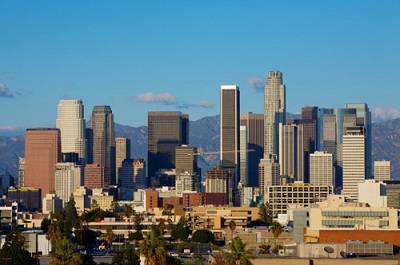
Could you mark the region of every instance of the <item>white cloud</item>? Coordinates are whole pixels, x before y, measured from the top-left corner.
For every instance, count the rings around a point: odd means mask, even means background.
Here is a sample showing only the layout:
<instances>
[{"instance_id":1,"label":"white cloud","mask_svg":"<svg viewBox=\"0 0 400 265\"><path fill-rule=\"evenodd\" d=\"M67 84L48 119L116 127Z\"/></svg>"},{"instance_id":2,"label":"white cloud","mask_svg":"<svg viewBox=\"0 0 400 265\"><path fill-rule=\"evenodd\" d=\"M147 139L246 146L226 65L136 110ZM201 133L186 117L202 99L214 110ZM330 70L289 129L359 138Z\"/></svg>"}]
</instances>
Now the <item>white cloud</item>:
<instances>
[{"instance_id":1,"label":"white cloud","mask_svg":"<svg viewBox=\"0 0 400 265\"><path fill-rule=\"evenodd\" d=\"M175 96L169 93L161 93L157 94L152 92L141 93L137 98L133 99L138 102L149 103L160 103L168 105L173 104L177 104L177 100Z\"/></svg>"},{"instance_id":2,"label":"white cloud","mask_svg":"<svg viewBox=\"0 0 400 265\"><path fill-rule=\"evenodd\" d=\"M14 93L11 91L9 89L5 84L1 83L0 84L0 98L14 98Z\"/></svg>"},{"instance_id":3,"label":"white cloud","mask_svg":"<svg viewBox=\"0 0 400 265\"><path fill-rule=\"evenodd\" d=\"M205 100L201 101L196 105L197 107L206 108L212 108L216 105L214 103L209 101L203 101Z\"/></svg>"},{"instance_id":4,"label":"white cloud","mask_svg":"<svg viewBox=\"0 0 400 265\"><path fill-rule=\"evenodd\" d=\"M258 92L263 92L264 86L266 81L265 78L264 78L257 76L253 76L255 77L250 77L246 79L246 81L247 85L255 91Z\"/></svg>"},{"instance_id":5,"label":"white cloud","mask_svg":"<svg viewBox=\"0 0 400 265\"><path fill-rule=\"evenodd\" d=\"M385 107L379 106L372 111L372 117L374 121L378 121L389 120L393 119L400 118L400 110L390 107Z\"/></svg>"},{"instance_id":6,"label":"white cloud","mask_svg":"<svg viewBox=\"0 0 400 265\"><path fill-rule=\"evenodd\" d=\"M0 131L15 131L25 129L22 127L11 125L3 125L5 126L0 126Z\"/></svg>"}]
</instances>

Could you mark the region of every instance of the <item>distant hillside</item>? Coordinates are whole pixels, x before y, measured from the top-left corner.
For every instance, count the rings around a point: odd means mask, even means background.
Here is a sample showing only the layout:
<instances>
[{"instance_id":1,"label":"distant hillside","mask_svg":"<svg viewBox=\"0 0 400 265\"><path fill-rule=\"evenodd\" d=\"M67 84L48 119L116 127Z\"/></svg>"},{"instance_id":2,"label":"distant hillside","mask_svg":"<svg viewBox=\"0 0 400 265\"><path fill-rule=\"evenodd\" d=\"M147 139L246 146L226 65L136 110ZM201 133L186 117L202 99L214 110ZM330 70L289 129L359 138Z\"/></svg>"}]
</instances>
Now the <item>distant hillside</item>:
<instances>
[{"instance_id":1,"label":"distant hillside","mask_svg":"<svg viewBox=\"0 0 400 265\"><path fill-rule=\"evenodd\" d=\"M391 161L393 178L400 179L400 141L400 119L385 121L372 124L372 160L387 160ZM219 130L220 126L219 119L219 115L206 117L196 121L190 121L190 137L189 141L191 146L196 146L203 152L211 152L219 150ZM6 171L16 176L18 168L18 156L24 156L24 143L25 137L23 136L0 136L0 174ZM147 126L133 127L122 125L115 123L115 129L116 137L125 137L131 139L131 153L133 157L147 158ZM215 154L209 155L199 156L199 165L205 170L219 164L219 156ZM294 116L288 116L289 119Z\"/></svg>"}]
</instances>

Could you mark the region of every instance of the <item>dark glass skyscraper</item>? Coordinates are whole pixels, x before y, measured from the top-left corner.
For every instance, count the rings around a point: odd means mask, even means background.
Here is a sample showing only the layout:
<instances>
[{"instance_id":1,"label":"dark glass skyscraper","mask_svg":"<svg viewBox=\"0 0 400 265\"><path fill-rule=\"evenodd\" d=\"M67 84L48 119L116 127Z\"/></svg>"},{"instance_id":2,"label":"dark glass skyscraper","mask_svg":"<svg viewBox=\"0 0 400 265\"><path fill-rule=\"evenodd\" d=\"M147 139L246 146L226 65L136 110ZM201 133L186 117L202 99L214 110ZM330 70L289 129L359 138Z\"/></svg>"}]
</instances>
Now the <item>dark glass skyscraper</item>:
<instances>
[{"instance_id":1,"label":"dark glass skyscraper","mask_svg":"<svg viewBox=\"0 0 400 265\"><path fill-rule=\"evenodd\" d=\"M170 169L175 168L175 150L177 146L189 144L189 116L180 112L168 111L163 112L151 111L148 114L148 178L155 177L157 172L161 169Z\"/></svg>"},{"instance_id":2,"label":"dark glass skyscraper","mask_svg":"<svg viewBox=\"0 0 400 265\"><path fill-rule=\"evenodd\" d=\"M93 164L97 164L105 168L104 186L115 185L116 183L116 164L115 160L116 156L115 154L116 150L113 115L110 106L95 106L91 115L90 126L93 131Z\"/></svg>"}]
</instances>

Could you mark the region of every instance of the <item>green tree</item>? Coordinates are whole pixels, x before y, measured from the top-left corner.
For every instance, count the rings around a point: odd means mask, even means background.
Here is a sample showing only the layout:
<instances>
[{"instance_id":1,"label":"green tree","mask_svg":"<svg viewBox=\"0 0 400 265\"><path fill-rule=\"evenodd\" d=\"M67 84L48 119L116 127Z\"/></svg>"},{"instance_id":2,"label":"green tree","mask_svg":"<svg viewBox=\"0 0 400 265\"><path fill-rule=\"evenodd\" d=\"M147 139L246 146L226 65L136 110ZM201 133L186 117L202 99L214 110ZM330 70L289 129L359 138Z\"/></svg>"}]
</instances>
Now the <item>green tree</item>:
<instances>
[{"instance_id":1,"label":"green tree","mask_svg":"<svg viewBox=\"0 0 400 265\"><path fill-rule=\"evenodd\" d=\"M134 232L129 232L128 235L129 240L132 240L137 241L142 240L144 239L143 235L141 231L138 231Z\"/></svg>"},{"instance_id":2,"label":"green tree","mask_svg":"<svg viewBox=\"0 0 400 265\"><path fill-rule=\"evenodd\" d=\"M181 242L178 244L177 251L179 253L183 253L185 249L190 249L190 252L194 251L193 250L193 245L188 242Z\"/></svg>"},{"instance_id":3,"label":"green tree","mask_svg":"<svg viewBox=\"0 0 400 265\"><path fill-rule=\"evenodd\" d=\"M262 254L268 254L269 252L270 247L271 249L271 245L270 245L263 244L259 246L259 253Z\"/></svg>"},{"instance_id":4,"label":"green tree","mask_svg":"<svg viewBox=\"0 0 400 265\"><path fill-rule=\"evenodd\" d=\"M49 265L82 265L83 263L81 256L79 253L74 253L73 249L73 245L68 243L68 241L66 237L61 238L63 239L57 241L55 247L55 251L53 251L50 255L51 258L52 256L52 260Z\"/></svg>"},{"instance_id":5,"label":"green tree","mask_svg":"<svg viewBox=\"0 0 400 265\"><path fill-rule=\"evenodd\" d=\"M116 236L116 235L112 230L111 228L107 228L106 231L107 232L103 234L103 237L106 241L108 245L109 249L111 249L112 245L112 241Z\"/></svg>"},{"instance_id":6,"label":"green tree","mask_svg":"<svg viewBox=\"0 0 400 265\"><path fill-rule=\"evenodd\" d=\"M44 218L41 223L41 229L42 229L44 233L47 233L48 232L48 228L51 224L51 220L47 218Z\"/></svg>"},{"instance_id":7,"label":"green tree","mask_svg":"<svg viewBox=\"0 0 400 265\"><path fill-rule=\"evenodd\" d=\"M128 249L130 250L119 251L115 254L117 255L113 257L111 265L139 265L140 263L140 258L139 256L134 249Z\"/></svg>"},{"instance_id":8,"label":"green tree","mask_svg":"<svg viewBox=\"0 0 400 265\"><path fill-rule=\"evenodd\" d=\"M131 205L129 204L124 204L124 214L126 218L127 218L129 223L130 223L130 220L134 213L134 211Z\"/></svg>"},{"instance_id":9,"label":"green tree","mask_svg":"<svg viewBox=\"0 0 400 265\"><path fill-rule=\"evenodd\" d=\"M269 224L272 222L272 215L271 208L268 202L264 203L266 204L261 204L259 207L259 218L266 223Z\"/></svg>"},{"instance_id":10,"label":"green tree","mask_svg":"<svg viewBox=\"0 0 400 265\"><path fill-rule=\"evenodd\" d=\"M141 214L140 213L136 213L134 216L134 227L133 227L136 231L140 231L142 229L142 225L141 225L143 218Z\"/></svg>"},{"instance_id":11,"label":"green tree","mask_svg":"<svg viewBox=\"0 0 400 265\"><path fill-rule=\"evenodd\" d=\"M91 202L91 206L90 204L92 210L99 208L99 206L97 200L93 199Z\"/></svg>"},{"instance_id":12,"label":"green tree","mask_svg":"<svg viewBox=\"0 0 400 265\"><path fill-rule=\"evenodd\" d=\"M187 233L185 228L181 225L177 225L176 227L171 230L171 237L175 240L183 240L187 238Z\"/></svg>"},{"instance_id":13,"label":"green tree","mask_svg":"<svg viewBox=\"0 0 400 265\"><path fill-rule=\"evenodd\" d=\"M140 246L139 250L141 255L144 256L145 260L145 265L165 265L166 263L166 253L163 242L157 237L155 236L155 232L152 230L149 235L145 238L143 243Z\"/></svg>"},{"instance_id":14,"label":"green tree","mask_svg":"<svg viewBox=\"0 0 400 265\"><path fill-rule=\"evenodd\" d=\"M24 264L31 265L35 264L35 259L31 257L30 253L25 249L24 250L25 239L22 235L21 231L16 227L14 226L8 233L5 239L4 245L0 251L0 256L1 264L13 265L17 265Z\"/></svg>"},{"instance_id":15,"label":"green tree","mask_svg":"<svg viewBox=\"0 0 400 265\"><path fill-rule=\"evenodd\" d=\"M228 225L228 226L231 231L231 240L233 240L233 235L234 231L236 228L236 224L234 220L231 220Z\"/></svg>"},{"instance_id":16,"label":"green tree","mask_svg":"<svg viewBox=\"0 0 400 265\"><path fill-rule=\"evenodd\" d=\"M277 222L275 221L271 223L270 227L275 239L275 246L277 245L277 241L278 237L282 234L283 230L282 226Z\"/></svg>"},{"instance_id":17,"label":"green tree","mask_svg":"<svg viewBox=\"0 0 400 265\"><path fill-rule=\"evenodd\" d=\"M200 229L202 230L197 230L193 233L192 237L192 241L202 243L206 243L210 242L214 240L214 236L213 236L212 232L206 229Z\"/></svg>"},{"instance_id":18,"label":"green tree","mask_svg":"<svg viewBox=\"0 0 400 265\"><path fill-rule=\"evenodd\" d=\"M241 238L239 237L235 237L231 243L229 244L229 248L230 250L224 254L224 264L231 265L249 265L253 263L250 261L254 259L252 252L248 249L246 249L246 244L242 242Z\"/></svg>"}]
</instances>

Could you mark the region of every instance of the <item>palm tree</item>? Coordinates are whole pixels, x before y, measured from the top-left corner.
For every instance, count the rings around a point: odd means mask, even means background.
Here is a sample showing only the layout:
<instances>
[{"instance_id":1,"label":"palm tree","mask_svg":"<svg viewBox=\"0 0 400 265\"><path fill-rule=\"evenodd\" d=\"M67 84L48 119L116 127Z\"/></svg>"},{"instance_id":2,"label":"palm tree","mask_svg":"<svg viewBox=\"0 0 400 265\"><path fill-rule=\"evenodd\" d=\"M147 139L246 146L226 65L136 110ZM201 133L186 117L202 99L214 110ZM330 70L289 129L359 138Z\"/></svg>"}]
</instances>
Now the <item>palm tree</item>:
<instances>
[{"instance_id":1,"label":"palm tree","mask_svg":"<svg viewBox=\"0 0 400 265\"><path fill-rule=\"evenodd\" d=\"M129 204L124 204L124 214L128 220L130 224L130 219L134 213L134 211L131 205Z\"/></svg>"},{"instance_id":2,"label":"palm tree","mask_svg":"<svg viewBox=\"0 0 400 265\"><path fill-rule=\"evenodd\" d=\"M277 222L275 221L273 222L272 222L270 226L275 239L275 247L277 244L277 239L283 231L283 230L282 226Z\"/></svg>"},{"instance_id":3,"label":"palm tree","mask_svg":"<svg viewBox=\"0 0 400 265\"><path fill-rule=\"evenodd\" d=\"M231 240L233 240L233 235L234 231L236 228L236 224L234 220L231 220L228 225L228 226L231 231Z\"/></svg>"},{"instance_id":4,"label":"palm tree","mask_svg":"<svg viewBox=\"0 0 400 265\"><path fill-rule=\"evenodd\" d=\"M68 243L67 237L63 237L62 239L56 242L55 251L50 254L51 258L52 256L52 262L51 260L50 265L79 265L83 264L79 253L74 253L74 249L73 245Z\"/></svg>"},{"instance_id":5,"label":"palm tree","mask_svg":"<svg viewBox=\"0 0 400 265\"><path fill-rule=\"evenodd\" d=\"M140 245L139 249L141 256L144 256L145 260L145 265L163 265L167 264L166 257L166 252L162 242L159 238L155 236L154 230L152 230L149 235L145 238L143 243Z\"/></svg>"},{"instance_id":6,"label":"palm tree","mask_svg":"<svg viewBox=\"0 0 400 265\"><path fill-rule=\"evenodd\" d=\"M112 243L113 238L117 236L116 235L112 230L111 228L107 228L106 232L103 236L106 241L107 242L110 249L111 249Z\"/></svg>"},{"instance_id":7,"label":"palm tree","mask_svg":"<svg viewBox=\"0 0 400 265\"><path fill-rule=\"evenodd\" d=\"M224 264L231 265L249 265L254 264L250 261L254 258L252 252L248 249L246 249L246 244L242 242L241 238L239 237L235 237L229 245L230 250L229 252L225 252L224 257Z\"/></svg>"}]
</instances>

